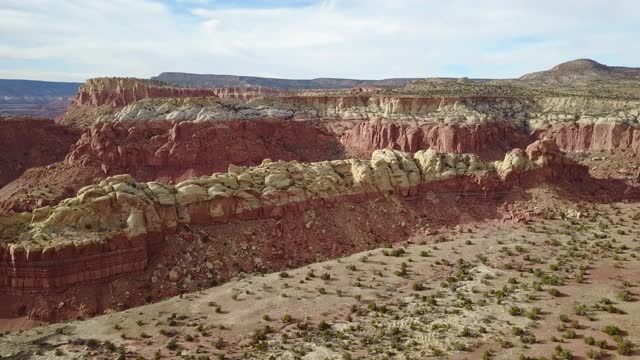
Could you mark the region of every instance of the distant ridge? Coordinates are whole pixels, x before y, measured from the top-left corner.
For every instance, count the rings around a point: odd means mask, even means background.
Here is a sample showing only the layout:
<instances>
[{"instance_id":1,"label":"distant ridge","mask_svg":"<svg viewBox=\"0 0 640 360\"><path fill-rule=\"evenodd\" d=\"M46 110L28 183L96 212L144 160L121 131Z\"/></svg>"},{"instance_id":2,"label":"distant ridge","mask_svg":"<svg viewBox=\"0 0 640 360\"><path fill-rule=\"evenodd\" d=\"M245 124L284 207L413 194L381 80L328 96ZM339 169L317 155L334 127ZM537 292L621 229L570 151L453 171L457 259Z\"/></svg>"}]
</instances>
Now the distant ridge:
<instances>
[{"instance_id":1,"label":"distant ridge","mask_svg":"<svg viewBox=\"0 0 640 360\"><path fill-rule=\"evenodd\" d=\"M55 117L65 112L71 98L76 94L81 83L40 81L30 80L0 79L0 115L40 116L43 117Z\"/></svg>"},{"instance_id":2,"label":"distant ridge","mask_svg":"<svg viewBox=\"0 0 640 360\"><path fill-rule=\"evenodd\" d=\"M4 97L9 96L60 96L67 97L74 96L79 87L83 83L67 82L55 82L47 81L29 80L7 79L0 79L0 96Z\"/></svg>"},{"instance_id":3,"label":"distant ridge","mask_svg":"<svg viewBox=\"0 0 640 360\"><path fill-rule=\"evenodd\" d=\"M180 86L203 88L234 87L264 87L291 90L318 89L332 89L349 88L357 86L386 86L401 87L414 80L418 80L420 78L396 78L377 80L366 80L331 78L303 79L291 79L269 78L250 76L222 75L208 74L199 74L172 72L164 72L157 76L150 79L157 80Z\"/></svg>"},{"instance_id":4,"label":"distant ridge","mask_svg":"<svg viewBox=\"0 0 640 360\"><path fill-rule=\"evenodd\" d=\"M549 70L526 74L519 78L519 80L552 84L568 84L583 81L592 81L596 80L605 81L640 81L640 68L609 66L605 65L590 59L578 59L557 65Z\"/></svg>"}]
</instances>

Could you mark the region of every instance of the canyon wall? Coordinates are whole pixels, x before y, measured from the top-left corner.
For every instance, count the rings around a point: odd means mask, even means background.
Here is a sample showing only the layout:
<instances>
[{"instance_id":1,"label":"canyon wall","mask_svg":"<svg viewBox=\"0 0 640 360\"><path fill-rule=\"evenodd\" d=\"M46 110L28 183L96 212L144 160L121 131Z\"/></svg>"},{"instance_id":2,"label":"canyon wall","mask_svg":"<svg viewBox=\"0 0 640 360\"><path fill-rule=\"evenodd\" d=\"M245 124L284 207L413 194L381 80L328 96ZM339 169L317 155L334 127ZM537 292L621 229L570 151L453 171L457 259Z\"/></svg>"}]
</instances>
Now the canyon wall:
<instances>
[{"instance_id":1,"label":"canyon wall","mask_svg":"<svg viewBox=\"0 0 640 360\"><path fill-rule=\"evenodd\" d=\"M559 147L565 151L572 152L609 152L618 150L627 151L637 155L640 154L640 131L638 127L627 124L611 122L602 122L594 124L582 124L578 123L562 124L558 124L535 132L534 136L540 138L548 138L557 143Z\"/></svg>"},{"instance_id":2,"label":"canyon wall","mask_svg":"<svg viewBox=\"0 0 640 360\"><path fill-rule=\"evenodd\" d=\"M40 118L0 118L0 188L18 177L30 167L46 165L63 160L72 144L81 136L79 131L56 124L51 120Z\"/></svg>"},{"instance_id":3,"label":"canyon wall","mask_svg":"<svg viewBox=\"0 0 640 360\"><path fill-rule=\"evenodd\" d=\"M177 229L179 224L211 224L265 218L278 218L289 212L302 213L306 208L329 207L338 202L362 202L382 196L414 196L421 192L444 190L489 192L519 184L547 181L583 179L586 175L586 169L565 158L553 142L537 141L528 147L526 152L519 149L509 152L502 161L487 163L480 161L476 155L460 154L440 154L434 150L420 151L414 155L392 150L379 150L374 152L371 160L339 160L310 163L265 161L258 167L230 166L229 172L185 181L173 186L156 182L137 182L129 175L114 176L80 190L76 197L66 199L56 206L36 209L32 214L13 215L0 232L4 241L0 253L0 282L5 290L15 292L60 289L142 269L154 242ZM59 266L69 263L73 271Z\"/></svg>"},{"instance_id":4,"label":"canyon wall","mask_svg":"<svg viewBox=\"0 0 640 360\"><path fill-rule=\"evenodd\" d=\"M308 122L298 122L276 121L265 119L227 122L200 122L147 121L100 123L84 131L83 135L71 150L65 161L71 165L101 167L105 174L121 173L127 172L142 180L177 179L209 174L213 172L226 170L230 164L245 165L258 165L266 158L278 160L297 160L307 162L338 159L343 156L342 148L335 136Z\"/></svg>"},{"instance_id":5,"label":"canyon wall","mask_svg":"<svg viewBox=\"0 0 640 360\"><path fill-rule=\"evenodd\" d=\"M495 160L503 157L505 153L515 148L525 148L531 141L530 136L521 128L508 121L500 121L468 125L423 124L414 122L367 121L359 123L342 134L341 141L345 148L351 156L368 156L377 149L393 149L408 152L415 152L425 149L434 149L440 152L451 153L474 153L485 159Z\"/></svg>"}]
</instances>

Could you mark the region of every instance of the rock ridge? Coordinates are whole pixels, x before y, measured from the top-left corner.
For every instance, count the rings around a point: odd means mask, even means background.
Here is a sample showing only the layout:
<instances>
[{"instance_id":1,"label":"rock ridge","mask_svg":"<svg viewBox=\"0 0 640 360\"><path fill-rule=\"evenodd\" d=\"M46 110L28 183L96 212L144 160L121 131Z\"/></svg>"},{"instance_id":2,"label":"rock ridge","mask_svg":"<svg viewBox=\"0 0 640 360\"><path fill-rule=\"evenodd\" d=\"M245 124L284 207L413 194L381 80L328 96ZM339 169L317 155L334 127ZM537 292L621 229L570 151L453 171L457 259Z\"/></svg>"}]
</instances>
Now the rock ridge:
<instances>
[{"instance_id":1,"label":"rock ridge","mask_svg":"<svg viewBox=\"0 0 640 360\"><path fill-rule=\"evenodd\" d=\"M531 144L526 150L516 149L508 153L502 161L483 162L474 154L442 154L432 149L411 154L388 149L374 151L371 160L339 160L310 163L265 160L259 167L230 166L228 172L184 181L174 186L156 182L138 182L128 175L117 175L79 190L77 196L63 200L58 206L39 208L30 213L16 214L5 220L1 235L4 239L0 252L0 285L12 291L48 291L142 270L148 260L150 250L165 234L174 232L180 224L211 224L262 218L278 218L289 212L300 212L312 207L330 207L338 201L366 201L382 196L415 196L418 192L433 190L439 184L465 178L473 179L470 184L477 191L490 191L526 182L547 181L585 176L586 169L565 158L553 141L543 140ZM67 263L86 264L89 259L95 264L104 264L104 268L76 266L73 271L57 267Z\"/></svg>"},{"instance_id":2,"label":"rock ridge","mask_svg":"<svg viewBox=\"0 0 640 360\"><path fill-rule=\"evenodd\" d=\"M193 88L181 88L157 81L129 78L93 78L81 85L71 105L80 106L84 105L97 106L109 105L116 108L125 106L133 102L148 98L162 98L167 97L171 98L194 97L215 97L225 99L234 99L242 101L246 101L256 96L277 95L283 91L266 88L217 88L213 89Z\"/></svg>"}]
</instances>

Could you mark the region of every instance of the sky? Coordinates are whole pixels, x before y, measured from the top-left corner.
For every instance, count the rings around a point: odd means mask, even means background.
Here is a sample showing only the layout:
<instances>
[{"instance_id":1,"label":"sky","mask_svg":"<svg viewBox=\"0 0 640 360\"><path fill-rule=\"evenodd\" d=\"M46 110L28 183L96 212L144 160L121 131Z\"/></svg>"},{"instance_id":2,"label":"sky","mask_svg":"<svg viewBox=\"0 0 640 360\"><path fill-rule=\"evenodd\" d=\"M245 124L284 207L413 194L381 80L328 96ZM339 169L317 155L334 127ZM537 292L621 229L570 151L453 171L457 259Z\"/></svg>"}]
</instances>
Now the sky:
<instances>
[{"instance_id":1,"label":"sky","mask_svg":"<svg viewBox=\"0 0 640 360\"><path fill-rule=\"evenodd\" d=\"M211 74L225 74L304 79L322 77L373 79L397 77L434 77L513 78L529 72L547 69L559 63L579 58L590 58L609 65L640 67L640 0L308 0L0 0L0 78L64 81L83 81L90 77L109 76L151 77L169 71Z\"/></svg>"}]
</instances>

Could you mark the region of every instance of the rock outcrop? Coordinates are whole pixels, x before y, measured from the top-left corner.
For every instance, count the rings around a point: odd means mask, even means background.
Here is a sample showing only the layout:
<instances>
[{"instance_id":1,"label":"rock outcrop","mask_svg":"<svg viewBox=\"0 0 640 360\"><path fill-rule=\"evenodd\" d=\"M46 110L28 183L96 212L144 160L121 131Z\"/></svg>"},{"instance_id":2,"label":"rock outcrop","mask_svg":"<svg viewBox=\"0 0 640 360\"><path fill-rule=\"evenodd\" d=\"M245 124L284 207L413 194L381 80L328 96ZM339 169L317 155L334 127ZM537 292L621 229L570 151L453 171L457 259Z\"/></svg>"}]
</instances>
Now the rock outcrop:
<instances>
[{"instance_id":1,"label":"rock outcrop","mask_svg":"<svg viewBox=\"0 0 640 360\"><path fill-rule=\"evenodd\" d=\"M0 118L0 188L19 176L30 167L46 165L63 160L72 144L80 137L80 131L56 124L49 119L21 117L13 118Z\"/></svg>"},{"instance_id":2,"label":"rock outcrop","mask_svg":"<svg viewBox=\"0 0 640 360\"><path fill-rule=\"evenodd\" d=\"M266 157L278 160L296 160L309 162L342 158L341 146L335 136L308 122L264 120L223 122L204 122L148 121L100 123L84 131L83 135L71 150L65 162L71 165L99 167L107 174L126 172L133 174L139 179L153 180L161 179L172 180L202 175L227 169L230 164L257 165Z\"/></svg>"},{"instance_id":3,"label":"rock outcrop","mask_svg":"<svg viewBox=\"0 0 640 360\"><path fill-rule=\"evenodd\" d=\"M72 103L77 106L85 105L96 106L109 105L115 108L122 107L139 100L150 98L214 97L246 101L254 97L280 94L282 91L264 88L223 88L213 89L191 88L181 88L160 82L141 79L125 78L95 78L87 80L79 89L77 94Z\"/></svg>"},{"instance_id":4,"label":"rock outcrop","mask_svg":"<svg viewBox=\"0 0 640 360\"><path fill-rule=\"evenodd\" d=\"M75 197L66 199L56 206L36 209L30 214L19 214L7 220L2 230L3 245L0 254L0 285L10 291L45 291L108 278L143 268L155 241L176 230L179 224L212 224L240 220L280 217L289 212L301 212L312 207L326 207L343 201L365 201L382 196L414 196L420 192L454 188L461 192L460 178L474 179L467 185L484 192L519 184L584 176L587 170L563 157L555 143L546 140L535 142L524 151L517 149L507 154L504 160L488 163L480 161L476 155L460 154L442 154L432 150L420 151L413 155L393 150L378 150L373 153L371 160L338 160L313 163L287 162L266 160L258 167L230 166L228 172L184 181L174 186L156 182L138 182L128 175L117 175L81 189ZM77 264L68 271L63 264Z\"/></svg>"},{"instance_id":5,"label":"rock outcrop","mask_svg":"<svg viewBox=\"0 0 640 360\"><path fill-rule=\"evenodd\" d=\"M276 103L268 105L254 105L250 103L242 103L235 101L229 101L214 97L206 98L151 98L129 104L115 113L97 117L97 120L105 122L118 121L160 120L183 121L194 121L198 122L216 120L241 120L263 118L291 119L294 115L294 110L287 106Z\"/></svg>"},{"instance_id":6,"label":"rock outcrop","mask_svg":"<svg viewBox=\"0 0 640 360\"><path fill-rule=\"evenodd\" d=\"M364 120L382 120L402 122L421 122L445 125L473 125L491 122L510 122L524 131L547 127L554 124L575 122L587 124L606 122L640 124L640 101L575 96L525 97L472 96L466 97L429 97L376 94L335 94L331 95L311 93L300 95L281 94L280 96L247 98L246 102L223 101L218 98L160 98L137 101L113 113L98 117L102 121L164 119L182 121L228 120L254 118Z\"/></svg>"},{"instance_id":7,"label":"rock outcrop","mask_svg":"<svg viewBox=\"0 0 640 360\"><path fill-rule=\"evenodd\" d=\"M469 125L447 125L413 122L368 121L359 123L342 134L341 141L345 148L351 156L369 156L374 150L387 148L408 152L415 152L425 149L433 149L445 153L474 153L485 159L500 159L511 149L526 147L530 142L530 136L521 128L508 121L491 122Z\"/></svg>"},{"instance_id":8,"label":"rock outcrop","mask_svg":"<svg viewBox=\"0 0 640 360\"><path fill-rule=\"evenodd\" d=\"M636 154L640 154L640 130L638 127L623 123L611 122L601 122L596 124L582 123L558 124L536 132L536 137L552 139L563 150L569 152L609 152L619 150Z\"/></svg>"}]
</instances>

